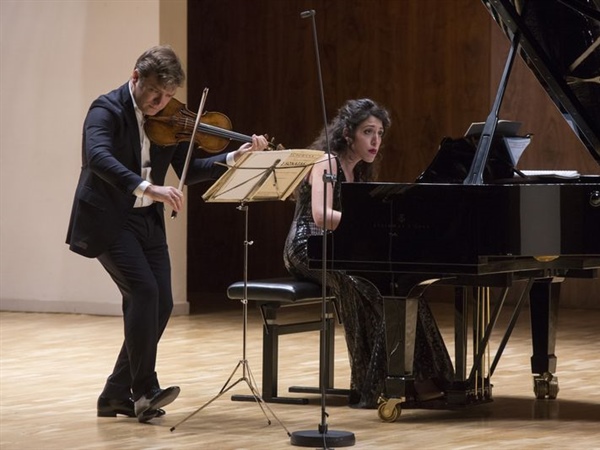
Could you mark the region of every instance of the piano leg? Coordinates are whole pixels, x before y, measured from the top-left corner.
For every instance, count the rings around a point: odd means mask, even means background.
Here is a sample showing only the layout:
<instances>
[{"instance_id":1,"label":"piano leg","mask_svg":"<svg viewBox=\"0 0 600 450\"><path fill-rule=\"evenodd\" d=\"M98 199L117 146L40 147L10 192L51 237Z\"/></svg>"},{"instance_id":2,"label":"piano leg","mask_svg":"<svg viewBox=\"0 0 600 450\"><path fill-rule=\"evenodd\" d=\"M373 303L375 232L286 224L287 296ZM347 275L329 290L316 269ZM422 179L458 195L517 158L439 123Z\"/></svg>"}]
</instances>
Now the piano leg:
<instances>
[{"instance_id":1,"label":"piano leg","mask_svg":"<svg viewBox=\"0 0 600 450\"><path fill-rule=\"evenodd\" d=\"M467 375L467 344L468 322L466 315L468 310L468 294L465 286L459 286L454 289L455 297L454 307L455 337L455 380L459 382L465 382Z\"/></svg>"},{"instance_id":2,"label":"piano leg","mask_svg":"<svg viewBox=\"0 0 600 450\"><path fill-rule=\"evenodd\" d=\"M541 399L545 398L556 399L558 392L558 378L553 375L556 371L557 359L555 352L556 335L560 289L563 278L554 277L536 280L532 287L530 294L530 308L533 354L531 358L531 364L536 398Z\"/></svg>"},{"instance_id":3,"label":"piano leg","mask_svg":"<svg viewBox=\"0 0 600 450\"><path fill-rule=\"evenodd\" d=\"M407 298L389 297L384 297L384 313L386 340L386 348L388 359L388 372L382 397L378 409L379 416L383 421L393 422L398 418L401 412L401 403L405 401L407 397L414 396L414 377L413 368L418 306L418 297Z\"/></svg>"},{"instance_id":4,"label":"piano leg","mask_svg":"<svg viewBox=\"0 0 600 450\"><path fill-rule=\"evenodd\" d=\"M413 387L414 383L413 366L417 320L418 298L410 298L402 299L385 297L384 302L384 309L386 328L386 343L388 358L388 375L385 386L387 394L391 396L404 397L414 394Z\"/></svg>"},{"instance_id":5,"label":"piano leg","mask_svg":"<svg viewBox=\"0 0 600 450\"><path fill-rule=\"evenodd\" d=\"M437 281L437 279L421 281L407 293L403 293L405 289L398 289L398 295L384 297L384 315L388 372L378 410L379 417L384 421L393 422L401 415L401 404L409 397L416 398L414 370L414 360L419 300L428 286Z\"/></svg>"}]
</instances>

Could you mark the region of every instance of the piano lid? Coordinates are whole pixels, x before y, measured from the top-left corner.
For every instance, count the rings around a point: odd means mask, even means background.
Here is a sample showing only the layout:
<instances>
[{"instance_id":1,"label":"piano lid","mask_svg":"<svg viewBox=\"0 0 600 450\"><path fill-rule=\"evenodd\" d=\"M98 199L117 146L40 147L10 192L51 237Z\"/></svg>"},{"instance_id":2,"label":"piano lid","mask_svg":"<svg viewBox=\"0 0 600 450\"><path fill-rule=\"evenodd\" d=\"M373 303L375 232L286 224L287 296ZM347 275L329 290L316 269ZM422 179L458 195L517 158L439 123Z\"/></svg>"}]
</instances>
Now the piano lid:
<instances>
[{"instance_id":1,"label":"piano lid","mask_svg":"<svg viewBox=\"0 0 600 450\"><path fill-rule=\"evenodd\" d=\"M521 55L525 61L596 161L600 164L600 0L482 0L492 16L511 41L516 33L520 33Z\"/></svg>"}]
</instances>

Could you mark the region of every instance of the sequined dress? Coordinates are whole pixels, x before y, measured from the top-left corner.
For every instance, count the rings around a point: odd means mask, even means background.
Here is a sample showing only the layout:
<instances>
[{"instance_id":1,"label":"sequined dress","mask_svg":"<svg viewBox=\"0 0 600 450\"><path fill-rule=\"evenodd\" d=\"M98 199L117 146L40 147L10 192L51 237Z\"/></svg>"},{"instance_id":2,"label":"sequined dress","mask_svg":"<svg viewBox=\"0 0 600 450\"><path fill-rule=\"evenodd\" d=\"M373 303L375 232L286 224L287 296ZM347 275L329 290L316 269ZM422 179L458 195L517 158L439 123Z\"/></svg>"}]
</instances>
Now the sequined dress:
<instances>
[{"instance_id":1,"label":"sequined dress","mask_svg":"<svg viewBox=\"0 0 600 450\"><path fill-rule=\"evenodd\" d=\"M378 399L382 391L387 372L384 323L383 318L383 298L375 286L366 279L339 271L329 271L326 278L327 286L338 301L340 318L343 324L350 363L351 374L350 387L352 394L350 398L350 405L361 408L376 408ZM296 207L293 220L284 246L284 263L289 273L299 279L309 279L321 284L322 280L321 270L308 269L307 241L310 236L322 235L322 230L313 222L311 200L311 186L305 178L296 190ZM452 379L453 373L452 363L429 307L422 298L419 302L417 331L415 349L415 376L417 380L433 379L442 391L446 382ZM337 181L334 187L333 205L335 210L340 210L340 201L341 184L345 179L338 161Z\"/></svg>"}]
</instances>

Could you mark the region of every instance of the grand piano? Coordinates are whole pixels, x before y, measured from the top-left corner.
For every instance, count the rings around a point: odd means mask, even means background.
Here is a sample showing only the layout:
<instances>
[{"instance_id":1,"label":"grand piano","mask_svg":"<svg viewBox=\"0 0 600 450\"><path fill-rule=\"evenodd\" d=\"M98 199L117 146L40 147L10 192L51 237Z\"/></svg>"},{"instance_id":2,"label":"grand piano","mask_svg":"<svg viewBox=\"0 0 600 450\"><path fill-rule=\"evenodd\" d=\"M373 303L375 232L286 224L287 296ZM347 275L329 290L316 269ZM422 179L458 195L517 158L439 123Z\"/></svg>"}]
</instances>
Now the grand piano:
<instances>
[{"instance_id":1,"label":"grand piano","mask_svg":"<svg viewBox=\"0 0 600 450\"><path fill-rule=\"evenodd\" d=\"M596 277L600 262L600 175L578 175L569 179L527 175L502 158L506 147L497 132L499 108L516 54L523 58L595 160L600 163L600 8L598 0L481 0L512 44L492 110L476 140L471 140L471 154L466 139L442 143L432 164L414 183L346 183L342 185L342 220L335 232L309 240L309 266L339 270L365 277L377 285L384 297L388 374L378 410L380 419L390 422L397 420L403 407L427 407L419 401L414 385L413 364L418 300L433 283L452 286L455 294L454 380L435 405L450 408L492 401L492 376L523 307L529 302L533 350L531 365L535 398L555 399L558 393L555 350L560 284L567 277ZM490 351L490 337L498 326L501 311L508 312L509 320L493 356ZM508 290L518 290L518 295L509 302Z\"/></svg>"}]
</instances>

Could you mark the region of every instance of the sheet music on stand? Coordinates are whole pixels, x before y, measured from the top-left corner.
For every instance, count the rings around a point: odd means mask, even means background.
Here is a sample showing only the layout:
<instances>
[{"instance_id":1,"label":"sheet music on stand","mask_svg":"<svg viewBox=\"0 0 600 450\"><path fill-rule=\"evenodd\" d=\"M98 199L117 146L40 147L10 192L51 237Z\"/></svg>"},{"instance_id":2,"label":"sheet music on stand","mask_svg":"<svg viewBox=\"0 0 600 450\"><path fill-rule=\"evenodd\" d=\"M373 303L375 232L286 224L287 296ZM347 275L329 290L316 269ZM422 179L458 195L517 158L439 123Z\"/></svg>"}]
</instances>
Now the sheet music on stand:
<instances>
[{"instance_id":1,"label":"sheet music on stand","mask_svg":"<svg viewBox=\"0 0 600 450\"><path fill-rule=\"evenodd\" d=\"M299 149L250 152L245 154L218 179L203 195L203 199L208 202L223 202L285 200L293 191L313 165L325 153L319 150Z\"/></svg>"}]
</instances>

